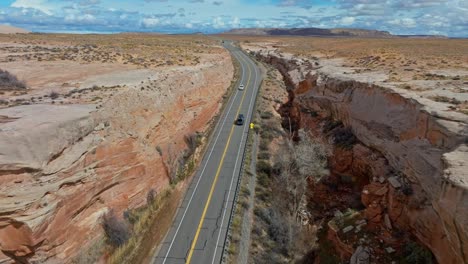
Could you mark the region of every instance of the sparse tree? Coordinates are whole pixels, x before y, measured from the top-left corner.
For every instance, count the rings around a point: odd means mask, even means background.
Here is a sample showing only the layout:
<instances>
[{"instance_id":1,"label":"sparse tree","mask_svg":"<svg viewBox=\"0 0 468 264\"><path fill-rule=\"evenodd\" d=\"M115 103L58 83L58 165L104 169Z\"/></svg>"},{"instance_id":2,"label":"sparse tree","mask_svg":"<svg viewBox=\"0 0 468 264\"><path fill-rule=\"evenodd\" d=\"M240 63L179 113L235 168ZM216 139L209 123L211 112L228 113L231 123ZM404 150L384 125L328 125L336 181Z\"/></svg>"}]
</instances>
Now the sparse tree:
<instances>
[{"instance_id":1,"label":"sparse tree","mask_svg":"<svg viewBox=\"0 0 468 264\"><path fill-rule=\"evenodd\" d=\"M289 234L292 242L294 224L298 219L299 210L302 202L306 194L308 186L308 181L318 182L323 177L328 174L328 170L326 169L328 152L324 144L312 139L310 135L303 130L299 130L299 135L300 141L296 143L289 137L280 147L276 160L280 170L278 177L279 184L281 184L285 193L284 197L281 197L289 210Z\"/></svg>"},{"instance_id":2,"label":"sparse tree","mask_svg":"<svg viewBox=\"0 0 468 264\"><path fill-rule=\"evenodd\" d=\"M179 158L172 146L170 145L165 153L164 157L163 155L163 160L164 168L166 172L169 177L170 183L175 183L177 179L177 174L179 167Z\"/></svg>"}]
</instances>

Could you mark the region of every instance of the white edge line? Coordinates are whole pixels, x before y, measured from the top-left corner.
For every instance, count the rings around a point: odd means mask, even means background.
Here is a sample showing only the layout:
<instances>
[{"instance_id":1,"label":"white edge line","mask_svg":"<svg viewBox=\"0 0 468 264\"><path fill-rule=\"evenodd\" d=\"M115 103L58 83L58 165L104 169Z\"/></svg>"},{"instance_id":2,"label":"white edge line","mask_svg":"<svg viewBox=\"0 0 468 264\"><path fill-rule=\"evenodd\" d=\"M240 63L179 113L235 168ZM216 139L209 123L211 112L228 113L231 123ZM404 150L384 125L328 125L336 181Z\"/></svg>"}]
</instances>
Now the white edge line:
<instances>
[{"instance_id":1,"label":"white edge line","mask_svg":"<svg viewBox=\"0 0 468 264\"><path fill-rule=\"evenodd\" d=\"M228 196L225 203L223 215L221 223L219 230L217 241L215 245L215 249L212 261L212 264L216 263L215 262L219 240L221 236L223 225L227 210L227 206L232 191L232 187L234 179L234 175L235 175L241 148L239 148L238 153L236 159L235 165L232 178L231 179ZM252 106L253 98L255 97L256 93L255 94L256 89L257 79L258 78L257 73L256 64L251 64L253 65L255 70L255 74L254 91L252 95L248 110L253 111ZM241 144L243 140L245 133L245 126L244 128L241 139ZM253 62L249 61L251 59L249 58L245 61L248 61L248 63L252 63ZM253 112L250 114L253 115Z\"/></svg>"},{"instance_id":2,"label":"white edge line","mask_svg":"<svg viewBox=\"0 0 468 264\"><path fill-rule=\"evenodd\" d=\"M231 102L231 104L226 114L221 127L219 129L218 134L213 144L209 154L202 171L191 196L180 221L172 240L165 256L164 257L163 264L165 264L173 245L186 214L198 187L199 184L207 165L215 146L220 135L222 130L222 128L225 124L227 117L228 117L231 110L234 102L238 93L238 89L235 86L236 92ZM244 79L244 68L241 63L242 72L242 76L241 80L243 83ZM234 52L231 53L237 58ZM176 212L176 216L177 218L177 214Z\"/></svg>"}]
</instances>

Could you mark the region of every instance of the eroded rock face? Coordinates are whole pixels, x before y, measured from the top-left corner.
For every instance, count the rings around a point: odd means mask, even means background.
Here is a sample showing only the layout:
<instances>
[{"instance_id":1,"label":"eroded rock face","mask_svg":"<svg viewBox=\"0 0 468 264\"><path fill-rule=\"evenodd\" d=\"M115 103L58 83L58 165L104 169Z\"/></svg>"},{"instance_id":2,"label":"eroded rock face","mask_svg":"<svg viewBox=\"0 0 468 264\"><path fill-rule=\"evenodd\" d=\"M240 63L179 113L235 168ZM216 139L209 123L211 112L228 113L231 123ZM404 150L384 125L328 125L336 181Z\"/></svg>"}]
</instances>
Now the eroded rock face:
<instances>
[{"instance_id":1,"label":"eroded rock face","mask_svg":"<svg viewBox=\"0 0 468 264\"><path fill-rule=\"evenodd\" d=\"M59 106L41 105L14 107L0 110L0 116L9 116L8 122L0 123L0 263L18 260L67 262L90 242L101 234L100 216L112 208L118 215L127 209L142 205L146 202L146 196L150 188L159 191L167 187L169 180L163 165L164 159L171 155L179 155L186 147L183 139L188 133L203 132L220 109L222 97L229 85L233 74L232 62L227 52L204 57L198 66L160 70L162 75L170 76L159 79L159 89L128 89L114 96L96 111L94 106Z\"/></svg>"},{"instance_id":2,"label":"eroded rock face","mask_svg":"<svg viewBox=\"0 0 468 264\"><path fill-rule=\"evenodd\" d=\"M422 104L414 99L403 96L391 88L357 80L335 73L341 70L333 67L315 68L311 62L259 50L256 55L262 60L275 66L283 74L285 82L290 90L290 104L308 111L320 110L329 116L344 123L363 144L344 152L333 167L339 172L351 172L368 177L370 183L364 187L362 201L366 207L365 214L370 224L396 225L401 229L410 231L432 251L440 263L468 263L468 174L467 157L468 117L462 114L440 111L431 111L430 106Z\"/></svg>"}]
</instances>

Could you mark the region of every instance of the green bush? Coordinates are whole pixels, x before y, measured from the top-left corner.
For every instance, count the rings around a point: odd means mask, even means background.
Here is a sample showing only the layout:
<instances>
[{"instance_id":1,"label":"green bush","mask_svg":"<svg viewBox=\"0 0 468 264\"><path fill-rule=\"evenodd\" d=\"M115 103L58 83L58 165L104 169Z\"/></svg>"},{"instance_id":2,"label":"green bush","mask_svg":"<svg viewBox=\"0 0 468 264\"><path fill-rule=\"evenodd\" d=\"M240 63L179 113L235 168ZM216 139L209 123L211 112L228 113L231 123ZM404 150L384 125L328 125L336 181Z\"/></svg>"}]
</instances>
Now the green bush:
<instances>
[{"instance_id":1,"label":"green bush","mask_svg":"<svg viewBox=\"0 0 468 264\"><path fill-rule=\"evenodd\" d=\"M401 262L401 263L406 264L430 264L435 263L432 253L426 248L422 246L415 242L409 242L411 243L407 243L404 249L404 256Z\"/></svg>"}]
</instances>

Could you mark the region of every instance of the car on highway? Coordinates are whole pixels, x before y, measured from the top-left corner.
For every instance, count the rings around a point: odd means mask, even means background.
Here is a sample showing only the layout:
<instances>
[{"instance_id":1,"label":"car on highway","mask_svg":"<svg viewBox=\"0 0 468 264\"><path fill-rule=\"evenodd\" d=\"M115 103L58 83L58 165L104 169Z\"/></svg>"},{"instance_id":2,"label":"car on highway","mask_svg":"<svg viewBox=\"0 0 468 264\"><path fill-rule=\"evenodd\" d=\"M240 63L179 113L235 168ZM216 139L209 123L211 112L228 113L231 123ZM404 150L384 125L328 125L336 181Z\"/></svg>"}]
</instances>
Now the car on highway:
<instances>
[{"instance_id":1,"label":"car on highway","mask_svg":"<svg viewBox=\"0 0 468 264\"><path fill-rule=\"evenodd\" d=\"M242 83L239 87L239 90L244 90L244 85Z\"/></svg>"},{"instance_id":2,"label":"car on highway","mask_svg":"<svg viewBox=\"0 0 468 264\"><path fill-rule=\"evenodd\" d=\"M245 118L243 114L239 114L238 118L237 118L235 123L237 124L235 125L243 125L245 121Z\"/></svg>"}]
</instances>

